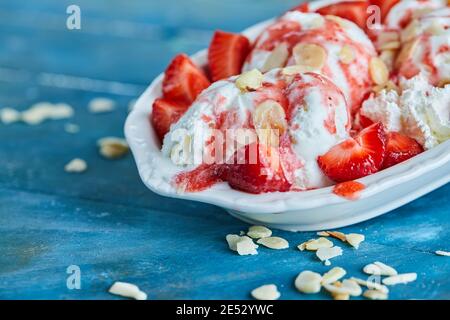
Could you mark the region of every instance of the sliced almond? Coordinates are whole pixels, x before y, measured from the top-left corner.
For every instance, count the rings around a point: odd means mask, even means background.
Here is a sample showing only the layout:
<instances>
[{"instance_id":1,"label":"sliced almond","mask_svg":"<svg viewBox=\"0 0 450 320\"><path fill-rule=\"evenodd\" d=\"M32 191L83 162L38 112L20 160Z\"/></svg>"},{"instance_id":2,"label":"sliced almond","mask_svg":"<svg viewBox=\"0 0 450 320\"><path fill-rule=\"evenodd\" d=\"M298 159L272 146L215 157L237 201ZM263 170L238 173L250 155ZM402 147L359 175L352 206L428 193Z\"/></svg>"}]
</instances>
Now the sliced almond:
<instances>
[{"instance_id":1,"label":"sliced almond","mask_svg":"<svg viewBox=\"0 0 450 320\"><path fill-rule=\"evenodd\" d=\"M336 246L337 247L327 248L320 248L316 251L316 255L320 260L325 262L326 266L330 264L329 260L338 256L341 256L342 254L342 250L340 247Z\"/></svg>"},{"instance_id":2,"label":"sliced almond","mask_svg":"<svg viewBox=\"0 0 450 320\"><path fill-rule=\"evenodd\" d=\"M280 293L278 290L276 285L272 284L268 285L264 285L255 289L251 292L252 297L256 299L257 300L275 300L279 299L280 295Z\"/></svg>"},{"instance_id":3,"label":"sliced almond","mask_svg":"<svg viewBox=\"0 0 450 320\"><path fill-rule=\"evenodd\" d=\"M262 144L271 146L278 147L279 143L279 137L286 131L288 126L284 109L279 103L273 100L266 100L266 101L257 106L253 114L253 122L259 139Z\"/></svg>"},{"instance_id":4,"label":"sliced almond","mask_svg":"<svg viewBox=\"0 0 450 320\"><path fill-rule=\"evenodd\" d=\"M418 20L412 20L408 25L408 26L401 31L401 41L404 43L408 42L412 40L417 37L420 33L420 28L419 26L420 24Z\"/></svg>"},{"instance_id":5,"label":"sliced almond","mask_svg":"<svg viewBox=\"0 0 450 320\"><path fill-rule=\"evenodd\" d=\"M379 291L384 293L388 293L389 291L389 289L385 286L379 283L372 281L368 281L361 279L353 277L350 278L350 279L355 281L360 285L367 287L369 289L371 289Z\"/></svg>"},{"instance_id":6,"label":"sliced almond","mask_svg":"<svg viewBox=\"0 0 450 320\"><path fill-rule=\"evenodd\" d=\"M369 289L365 291L364 290L363 296L369 299L374 300L386 300L388 299L388 295L387 293L376 290Z\"/></svg>"},{"instance_id":7,"label":"sliced almond","mask_svg":"<svg viewBox=\"0 0 450 320\"><path fill-rule=\"evenodd\" d=\"M335 267L323 275L321 283L322 283L322 285L334 283L336 282L346 275L346 271L343 268L339 267Z\"/></svg>"},{"instance_id":8,"label":"sliced almond","mask_svg":"<svg viewBox=\"0 0 450 320\"><path fill-rule=\"evenodd\" d=\"M338 239L344 242L346 241L346 237L344 233L336 231L327 231L328 235L334 238Z\"/></svg>"},{"instance_id":9,"label":"sliced almond","mask_svg":"<svg viewBox=\"0 0 450 320\"><path fill-rule=\"evenodd\" d=\"M342 284L337 285L335 284L326 284L322 286L329 292L333 294L347 294L351 296L358 296L362 294L362 290L360 286L356 282L352 280L347 279L342 281Z\"/></svg>"},{"instance_id":10,"label":"sliced almond","mask_svg":"<svg viewBox=\"0 0 450 320\"><path fill-rule=\"evenodd\" d=\"M128 283L124 282L115 282L111 287L109 290L109 293L129 298L132 298L136 300L147 300L147 294L139 289L139 287L133 284Z\"/></svg>"},{"instance_id":11,"label":"sliced almond","mask_svg":"<svg viewBox=\"0 0 450 320\"><path fill-rule=\"evenodd\" d=\"M387 67L389 71L392 71L394 67L394 63L396 56L397 52L393 50L385 50L380 53L379 58L384 62Z\"/></svg>"},{"instance_id":12,"label":"sliced almond","mask_svg":"<svg viewBox=\"0 0 450 320\"><path fill-rule=\"evenodd\" d=\"M272 231L266 227L262 226L251 226L246 234L250 237L254 239L266 238L271 236L272 235Z\"/></svg>"},{"instance_id":13,"label":"sliced almond","mask_svg":"<svg viewBox=\"0 0 450 320\"><path fill-rule=\"evenodd\" d=\"M385 285L389 285L404 284L415 281L417 278L417 274L415 273L408 273L404 274L400 274L388 277L383 279L382 282Z\"/></svg>"},{"instance_id":14,"label":"sliced almond","mask_svg":"<svg viewBox=\"0 0 450 320\"><path fill-rule=\"evenodd\" d=\"M339 53L339 57L341 62L345 64L349 64L354 61L355 57L355 55L352 48L348 45L344 45Z\"/></svg>"},{"instance_id":15,"label":"sliced almond","mask_svg":"<svg viewBox=\"0 0 450 320\"><path fill-rule=\"evenodd\" d=\"M332 296L334 300L341 301L345 301L350 300L350 295L346 293L331 293ZM342 287L342 283L339 281L335 282L334 285L338 287Z\"/></svg>"},{"instance_id":16,"label":"sliced almond","mask_svg":"<svg viewBox=\"0 0 450 320\"><path fill-rule=\"evenodd\" d=\"M294 76L294 75L303 73L310 72L314 71L314 69L310 67L301 65L296 65L292 66L286 67L282 69L282 74L286 76Z\"/></svg>"},{"instance_id":17,"label":"sliced almond","mask_svg":"<svg viewBox=\"0 0 450 320\"><path fill-rule=\"evenodd\" d=\"M321 248L330 248L334 246L333 242L323 237L320 238L308 241L305 245L305 249L309 251L316 251Z\"/></svg>"},{"instance_id":18,"label":"sliced almond","mask_svg":"<svg viewBox=\"0 0 450 320\"><path fill-rule=\"evenodd\" d=\"M262 238L257 241L257 243L262 245L268 248L278 250L285 249L289 248L289 243L285 239L278 237L268 237L266 238Z\"/></svg>"},{"instance_id":19,"label":"sliced almond","mask_svg":"<svg viewBox=\"0 0 450 320\"><path fill-rule=\"evenodd\" d=\"M321 231L316 233L317 235L322 237L326 237L330 236L328 232L326 231Z\"/></svg>"},{"instance_id":20,"label":"sliced almond","mask_svg":"<svg viewBox=\"0 0 450 320\"><path fill-rule=\"evenodd\" d=\"M397 69L404 63L412 57L415 51L418 47L419 41L419 39L415 39L408 42L404 44L395 62L395 68Z\"/></svg>"},{"instance_id":21,"label":"sliced almond","mask_svg":"<svg viewBox=\"0 0 450 320\"><path fill-rule=\"evenodd\" d=\"M322 278L320 274L314 272L308 271L304 271L299 274L295 280L295 286L300 292L308 294L312 294L320 292L321 288L321 282Z\"/></svg>"},{"instance_id":22,"label":"sliced almond","mask_svg":"<svg viewBox=\"0 0 450 320\"><path fill-rule=\"evenodd\" d=\"M383 32L382 32L378 35L377 42L378 47L390 42L397 42L400 40L400 36L398 32L394 31L385 31Z\"/></svg>"},{"instance_id":23,"label":"sliced almond","mask_svg":"<svg viewBox=\"0 0 450 320\"><path fill-rule=\"evenodd\" d=\"M99 151L102 156L109 159L115 159L120 158L126 155L129 151L129 147L125 139L114 137L107 137L100 139L97 143L100 149Z\"/></svg>"},{"instance_id":24,"label":"sliced almond","mask_svg":"<svg viewBox=\"0 0 450 320\"><path fill-rule=\"evenodd\" d=\"M263 80L263 76L261 72L257 69L253 69L253 70L243 73L237 78L235 83L238 88L242 91L244 92L246 91L255 90L261 87L262 85Z\"/></svg>"},{"instance_id":25,"label":"sliced almond","mask_svg":"<svg viewBox=\"0 0 450 320\"><path fill-rule=\"evenodd\" d=\"M66 172L73 173L81 173L87 170L87 164L85 160L77 158L75 158L65 165L64 169Z\"/></svg>"},{"instance_id":26,"label":"sliced almond","mask_svg":"<svg viewBox=\"0 0 450 320\"><path fill-rule=\"evenodd\" d=\"M252 239L246 236L242 236L230 234L226 236L227 244L228 242L229 247L232 251L236 251L239 255L254 255L258 254L257 250L255 250L259 247L252 241Z\"/></svg>"},{"instance_id":27,"label":"sliced almond","mask_svg":"<svg viewBox=\"0 0 450 320\"><path fill-rule=\"evenodd\" d=\"M450 84L450 79L448 78L443 78L445 79L441 79L438 84L437 86L440 88L444 88L446 85Z\"/></svg>"},{"instance_id":28,"label":"sliced almond","mask_svg":"<svg viewBox=\"0 0 450 320\"><path fill-rule=\"evenodd\" d=\"M363 271L367 274L374 275L389 276L393 276L398 274L396 270L393 268L383 263L377 261L371 264L366 265L363 269Z\"/></svg>"},{"instance_id":29,"label":"sliced almond","mask_svg":"<svg viewBox=\"0 0 450 320\"><path fill-rule=\"evenodd\" d=\"M372 79L375 84L380 85L384 84L388 81L389 77L389 71L383 60L377 57L373 57L370 62L369 67L370 74Z\"/></svg>"},{"instance_id":30,"label":"sliced almond","mask_svg":"<svg viewBox=\"0 0 450 320\"><path fill-rule=\"evenodd\" d=\"M340 17L333 15L327 15L324 17L328 20L332 21L336 23L343 28L347 28L349 25L348 21L345 20Z\"/></svg>"},{"instance_id":31,"label":"sliced almond","mask_svg":"<svg viewBox=\"0 0 450 320\"><path fill-rule=\"evenodd\" d=\"M387 42L379 46L379 50L381 51L386 50L396 50L400 48L401 47L401 43L398 41L390 41L392 42Z\"/></svg>"},{"instance_id":32,"label":"sliced almond","mask_svg":"<svg viewBox=\"0 0 450 320\"><path fill-rule=\"evenodd\" d=\"M436 255L445 256L449 257L450 256L450 252L442 251L439 250L435 252Z\"/></svg>"},{"instance_id":33,"label":"sliced almond","mask_svg":"<svg viewBox=\"0 0 450 320\"><path fill-rule=\"evenodd\" d=\"M293 49L293 54L295 62L298 65L307 66L320 71L326 62L327 54L324 48L320 46L315 44L311 44L299 43Z\"/></svg>"},{"instance_id":34,"label":"sliced almond","mask_svg":"<svg viewBox=\"0 0 450 320\"><path fill-rule=\"evenodd\" d=\"M365 240L365 236L361 234L352 233L350 234L346 234L346 241L352 246L357 249L358 249L360 244Z\"/></svg>"},{"instance_id":35,"label":"sliced almond","mask_svg":"<svg viewBox=\"0 0 450 320\"><path fill-rule=\"evenodd\" d=\"M261 72L265 73L273 69L278 68L284 67L288 59L289 55L288 47L286 43L281 43L273 50L265 62L265 63L261 69Z\"/></svg>"}]
</instances>

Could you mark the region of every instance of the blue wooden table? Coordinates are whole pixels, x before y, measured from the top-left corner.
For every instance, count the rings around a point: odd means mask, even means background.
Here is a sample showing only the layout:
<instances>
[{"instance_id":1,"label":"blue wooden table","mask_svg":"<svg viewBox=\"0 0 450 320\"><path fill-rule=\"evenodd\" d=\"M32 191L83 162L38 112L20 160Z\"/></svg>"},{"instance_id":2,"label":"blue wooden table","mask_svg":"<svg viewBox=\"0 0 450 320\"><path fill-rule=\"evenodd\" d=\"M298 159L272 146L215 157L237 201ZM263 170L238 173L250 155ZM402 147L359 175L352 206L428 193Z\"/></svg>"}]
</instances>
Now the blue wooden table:
<instances>
[{"instance_id":1,"label":"blue wooden table","mask_svg":"<svg viewBox=\"0 0 450 320\"><path fill-rule=\"evenodd\" d=\"M137 283L153 299L247 299L252 288L269 283L277 284L284 299L330 298L326 292L309 297L296 292L292 282L299 272L306 269L321 272L329 269L318 262L312 253L298 251L295 246L315 235L311 233L274 232L290 241L291 248L283 251L259 250L259 255L242 257L230 251L224 239L226 234L246 230L247 226L227 215L222 209L207 205L163 198L147 190L140 181L131 154L121 160L109 161L99 156L95 141L104 136L121 136L129 102L140 94L155 76L160 73L173 55L179 52L193 53L207 45L214 29L238 31L256 22L280 13L296 4L297 0L231 0L223 1L201 0L132 1L118 0L76 0L82 11L82 30L67 30L66 25L66 9L73 1L61 0L39 0L27 1L1 0L0 6L0 107L24 109L39 101L66 102L75 108L75 118L65 121L50 121L34 127L23 124L0 125L0 299L116 299L106 291L115 280ZM361 266L377 260L390 264L402 272L418 272L418 280L412 284L395 286L391 291L390 299L450 299L450 258L434 255L435 250L450 250L450 184L385 216L342 230L366 234L367 239L357 252L343 245L344 255L333 260L333 266L343 266L351 276L363 277ZM106 114L88 113L87 104L94 97L106 97L116 101L117 110ZM80 175L66 173L63 166L76 156L88 161L88 171ZM68 290L66 268L71 265L79 266L81 273L81 290ZM64 126L67 122L79 124L81 131L76 134L65 133Z\"/></svg>"}]
</instances>

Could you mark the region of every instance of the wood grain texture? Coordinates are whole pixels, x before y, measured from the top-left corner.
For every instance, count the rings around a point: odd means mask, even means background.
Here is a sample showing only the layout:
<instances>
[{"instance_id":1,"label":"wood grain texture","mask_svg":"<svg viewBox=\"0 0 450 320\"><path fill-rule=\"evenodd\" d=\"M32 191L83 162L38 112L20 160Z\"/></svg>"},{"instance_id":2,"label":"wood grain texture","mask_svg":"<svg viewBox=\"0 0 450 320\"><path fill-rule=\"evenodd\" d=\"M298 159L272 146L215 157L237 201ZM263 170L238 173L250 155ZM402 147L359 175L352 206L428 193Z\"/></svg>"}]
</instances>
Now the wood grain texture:
<instances>
[{"instance_id":1,"label":"wood grain texture","mask_svg":"<svg viewBox=\"0 0 450 320\"><path fill-rule=\"evenodd\" d=\"M225 241L225 234L246 230L248 226L230 217L221 208L192 202L163 198L147 190L140 181L131 154L117 161L108 161L98 155L96 140L105 136L123 136L123 125L129 102L143 91L152 78L161 72L171 56L180 51L191 53L207 46L214 28L237 31L258 21L281 13L298 1L246 0L212 1L208 0L130 1L77 1L82 10L82 31L68 31L65 27L65 10L70 1L35 0L29 1L3 0L0 6L0 107L27 108L36 101L67 102L76 110L74 119L48 122L32 127L20 123L0 126L0 299L116 299L106 291L115 280L135 282L153 299L248 299L251 289L272 282L278 285L284 299L330 299L326 293L310 296L298 293L293 286L295 275L307 269L323 273L329 269L318 262L313 253L298 251L295 246L315 235L311 233L274 232L290 241L291 248L282 252L261 248L257 256L241 257L230 251ZM450 250L449 195L450 189L449 185L384 216L343 230L364 233L367 239L357 251L342 244L344 255L333 260L333 266L343 266L351 276L364 277L361 270L365 264L378 260L394 266L401 272L418 272L418 281L392 288L390 297L394 299L450 299L450 259L434 255L435 250ZM106 114L90 114L87 109L88 102L94 97L109 97L117 103L116 111ZM82 274L82 290L69 290L66 286L66 268L73 264L80 266ZM89 167L87 172L77 175L64 172L63 166L76 156L85 159ZM65 133L64 126L68 122L78 124L82 130L76 134Z\"/></svg>"}]
</instances>

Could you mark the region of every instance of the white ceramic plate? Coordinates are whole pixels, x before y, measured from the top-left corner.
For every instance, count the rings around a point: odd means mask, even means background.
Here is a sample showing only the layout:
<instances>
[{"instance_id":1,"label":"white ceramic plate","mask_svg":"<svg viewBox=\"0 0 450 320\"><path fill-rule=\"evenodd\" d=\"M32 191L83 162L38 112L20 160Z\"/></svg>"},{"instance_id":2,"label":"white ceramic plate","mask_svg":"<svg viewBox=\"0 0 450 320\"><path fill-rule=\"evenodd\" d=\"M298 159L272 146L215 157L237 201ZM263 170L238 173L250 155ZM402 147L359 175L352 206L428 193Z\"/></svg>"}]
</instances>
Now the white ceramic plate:
<instances>
[{"instance_id":1,"label":"white ceramic plate","mask_svg":"<svg viewBox=\"0 0 450 320\"><path fill-rule=\"evenodd\" d=\"M141 178L149 189L161 195L213 204L222 207L235 217L252 224L262 224L275 228L293 231L308 231L338 228L370 219L395 209L449 182L450 178L450 140L403 163L373 175L358 180L366 186L358 201L349 201L332 194L332 187L309 191L253 195L231 189L226 183L220 183L209 189L198 193L177 193L169 181L173 174L181 171L161 154L158 140L148 120L153 101L161 95L161 85L163 74L160 74L137 101L125 124L125 134L136 161ZM246 30L242 33L252 40L273 20L268 20ZM206 66L208 53L204 50L191 57L198 66Z\"/></svg>"}]
</instances>

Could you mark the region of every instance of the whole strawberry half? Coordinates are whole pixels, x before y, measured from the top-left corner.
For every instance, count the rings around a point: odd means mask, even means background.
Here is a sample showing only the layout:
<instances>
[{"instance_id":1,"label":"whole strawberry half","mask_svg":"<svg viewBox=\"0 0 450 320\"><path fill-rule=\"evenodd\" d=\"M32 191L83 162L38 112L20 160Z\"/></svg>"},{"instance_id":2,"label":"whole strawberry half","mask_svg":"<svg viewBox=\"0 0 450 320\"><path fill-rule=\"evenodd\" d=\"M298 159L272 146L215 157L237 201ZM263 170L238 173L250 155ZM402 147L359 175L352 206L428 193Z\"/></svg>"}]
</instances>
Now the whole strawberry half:
<instances>
[{"instance_id":1,"label":"whole strawberry half","mask_svg":"<svg viewBox=\"0 0 450 320\"><path fill-rule=\"evenodd\" d=\"M216 31L209 46L208 57L209 66L212 80L215 81L221 80L241 73L242 67L247 56L250 51L250 42L246 37L240 34L237 34L220 31Z\"/></svg>"},{"instance_id":2,"label":"whole strawberry half","mask_svg":"<svg viewBox=\"0 0 450 320\"><path fill-rule=\"evenodd\" d=\"M196 66L186 54L178 54L172 61L166 69L162 87L164 98L178 103L190 105L202 91L210 85L210 83L203 71Z\"/></svg>"},{"instance_id":3,"label":"whole strawberry half","mask_svg":"<svg viewBox=\"0 0 450 320\"><path fill-rule=\"evenodd\" d=\"M316 12L323 15L332 15L347 19L355 23L360 27L365 30L368 13L367 15L367 9L369 5L369 1L342 1L320 8Z\"/></svg>"},{"instance_id":4,"label":"whole strawberry half","mask_svg":"<svg viewBox=\"0 0 450 320\"><path fill-rule=\"evenodd\" d=\"M423 152L423 147L415 140L409 137L396 132L389 132L387 136L386 154L384 159L383 168L387 168L407 160Z\"/></svg>"},{"instance_id":5,"label":"whole strawberry half","mask_svg":"<svg viewBox=\"0 0 450 320\"><path fill-rule=\"evenodd\" d=\"M337 182L343 182L357 179L377 172L382 168L386 147L386 135L384 127L381 123L376 123L363 130L356 136L348 139L333 147L325 154L318 157L318 164L326 176Z\"/></svg>"},{"instance_id":6,"label":"whole strawberry half","mask_svg":"<svg viewBox=\"0 0 450 320\"><path fill-rule=\"evenodd\" d=\"M150 118L153 127L157 135L161 142L162 142L166 134L170 129L171 124L177 122L187 109L188 105L183 103L175 102L165 99L156 99L153 104L153 109Z\"/></svg>"},{"instance_id":7,"label":"whole strawberry half","mask_svg":"<svg viewBox=\"0 0 450 320\"><path fill-rule=\"evenodd\" d=\"M250 193L257 194L269 192L282 192L289 191L291 187L291 183L286 178L280 163L279 154L277 150L273 148L268 149L264 146L257 143L248 145L242 150L237 151L234 158L234 164L228 165L226 172L225 177L231 187L235 189Z\"/></svg>"}]
</instances>

